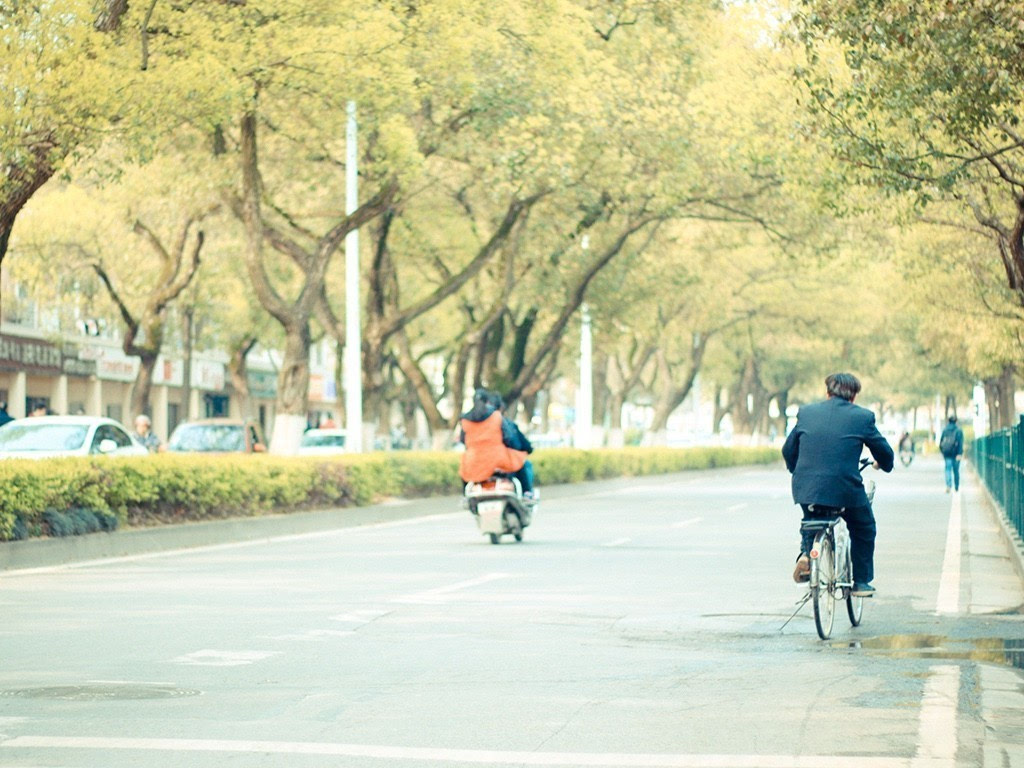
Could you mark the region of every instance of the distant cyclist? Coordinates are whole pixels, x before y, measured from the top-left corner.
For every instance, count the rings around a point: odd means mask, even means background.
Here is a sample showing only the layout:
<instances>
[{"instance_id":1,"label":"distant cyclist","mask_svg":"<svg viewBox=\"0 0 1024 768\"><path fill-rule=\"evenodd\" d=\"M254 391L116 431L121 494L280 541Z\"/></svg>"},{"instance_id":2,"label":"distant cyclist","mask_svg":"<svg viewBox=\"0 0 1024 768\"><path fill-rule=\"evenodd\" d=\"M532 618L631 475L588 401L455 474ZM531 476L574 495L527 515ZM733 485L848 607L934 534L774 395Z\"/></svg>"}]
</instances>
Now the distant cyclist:
<instances>
[{"instance_id":1,"label":"distant cyclist","mask_svg":"<svg viewBox=\"0 0 1024 768\"><path fill-rule=\"evenodd\" d=\"M852 594L859 597L869 597L875 593L873 563L876 523L857 467L863 448L867 447L875 461L875 467L891 473L894 465L894 453L887 440L877 429L874 413L853 403L861 388L859 380L850 373L834 373L825 379L827 400L800 407L795 426L786 439L782 452L788 469L792 474L793 500L802 506L804 520L819 519L823 515L815 507L845 508L842 514L850 533L854 586ZM794 581L808 581L810 570L809 552L814 533L803 533L800 552L794 571Z\"/></svg>"}]
</instances>

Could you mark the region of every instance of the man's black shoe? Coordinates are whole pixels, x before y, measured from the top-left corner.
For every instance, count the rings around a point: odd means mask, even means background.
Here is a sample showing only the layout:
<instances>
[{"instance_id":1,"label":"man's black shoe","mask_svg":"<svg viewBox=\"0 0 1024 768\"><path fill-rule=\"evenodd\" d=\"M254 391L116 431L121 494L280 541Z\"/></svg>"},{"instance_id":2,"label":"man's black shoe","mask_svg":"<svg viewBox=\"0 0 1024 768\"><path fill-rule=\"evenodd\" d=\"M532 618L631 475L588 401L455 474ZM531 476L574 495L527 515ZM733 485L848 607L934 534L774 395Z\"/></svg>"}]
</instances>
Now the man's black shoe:
<instances>
[{"instance_id":1,"label":"man's black shoe","mask_svg":"<svg viewBox=\"0 0 1024 768\"><path fill-rule=\"evenodd\" d=\"M871 585L872 584L855 582L850 594L855 597L872 597L876 592L875 588Z\"/></svg>"}]
</instances>

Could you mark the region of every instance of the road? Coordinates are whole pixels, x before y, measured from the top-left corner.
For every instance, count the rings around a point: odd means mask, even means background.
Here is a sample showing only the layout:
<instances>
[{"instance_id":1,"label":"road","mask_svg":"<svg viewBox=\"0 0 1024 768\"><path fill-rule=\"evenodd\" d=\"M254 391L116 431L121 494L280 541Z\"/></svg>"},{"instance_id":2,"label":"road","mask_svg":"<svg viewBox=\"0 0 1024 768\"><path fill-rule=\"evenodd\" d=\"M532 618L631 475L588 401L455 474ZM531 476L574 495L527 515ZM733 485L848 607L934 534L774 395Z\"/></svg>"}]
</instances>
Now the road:
<instances>
[{"instance_id":1,"label":"road","mask_svg":"<svg viewBox=\"0 0 1024 768\"><path fill-rule=\"evenodd\" d=\"M866 605L863 626L853 630L840 612L831 643L818 640L808 605L788 622L804 589L791 581L799 522L782 465L701 472L545 489L542 506L523 543L488 544L467 513L435 501L411 502L442 514L265 540L0 574L0 767L289 766L427 768L476 765L906 768L1023 765L1024 749L1013 743L1023 724L1020 638L1024 637L1019 579L978 542L994 530L980 490L968 481L961 496L943 494L940 464L923 460L878 479L876 577L879 594Z\"/></svg>"}]
</instances>

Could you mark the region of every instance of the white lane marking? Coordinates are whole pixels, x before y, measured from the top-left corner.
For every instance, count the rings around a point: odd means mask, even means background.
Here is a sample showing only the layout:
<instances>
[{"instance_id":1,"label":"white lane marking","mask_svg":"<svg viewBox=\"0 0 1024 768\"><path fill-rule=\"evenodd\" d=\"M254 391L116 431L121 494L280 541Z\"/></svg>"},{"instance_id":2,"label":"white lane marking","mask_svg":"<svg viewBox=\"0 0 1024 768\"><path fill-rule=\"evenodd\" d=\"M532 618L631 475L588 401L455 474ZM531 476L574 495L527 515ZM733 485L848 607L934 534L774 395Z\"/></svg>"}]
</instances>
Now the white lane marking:
<instances>
[{"instance_id":1,"label":"white lane marking","mask_svg":"<svg viewBox=\"0 0 1024 768\"><path fill-rule=\"evenodd\" d=\"M364 609L352 612L334 615L328 618L332 621L363 625L391 614L394 611L388 610Z\"/></svg>"},{"instance_id":2,"label":"white lane marking","mask_svg":"<svg viewBox=\"0 0 1024 768\"><path fill-rule=\"evenodd\" d=\"M936 605L936 614L954 614L958 612L959 606L961 571L962 524L962 513L961 498L959 493L955 493L952 497L942 569Z\"/></svg>"},{"instance_id":3,"label":"white lane marking","mask_svg":"<svg viewBox=\"0 0 1024 768\"><path fill-rule=\"evenodd\" d=\"M295 634L275 635L265 636L267 639L277 641L296 641L313 640L330 637L350 637L357 633L353 630L340 630L318 629L312 629L304 632Z\"/></svg>"},{"instance_id":4,"label":"white lane marking","mask_svg":"<svg viewBox=\"0 0 1024 768\"><path fill-rule=\"evenodd\" d=\"M749 507L749 503L744 502L744 503L735 504L727 508L726 512L733 512L740 511Z\"/></svg>"},{"instance_id":5,"label":"white lane marking","mask_svg":"<svg viewBox=\"0 0 1024 768\"><path fill-rule=\"evenodd\" d=\"M599 545L605 547L617 547L628 543L633 540L629 537L626 537L618 539Z\"/></svg>"},{"instance_id":6,"label":"white lane marking","mask_svg":"<svg viewBox=\"0 0 1024 768\"><path fill-rule=\"evenodd\" d=\"M634 495L640 492L654 491L658 492L692 486L702 482L696 479L675 482L634 484L627 487L596 491L584 494L571 495L572 500L627 495Z\"/></svg>"},{"instance_id":7,"label":"white lane marking","mask_svg":"<svg viewBox=\"0 0 1024 768\"><path fill-rule=\"evenodd\" d=\"M452 593L500 579L510 578L512 574L502 573L491 573L480 577L437 588L416 593L402 597L394 598L390 602L395 603L418 604L434 604L443 603L447 597Z\"/></svg>"},{"instance_id":8,"label":"white lane marking","mask_svg":"<svg viewBox=\"0 0 1024 768\"><path fill-rule=\"evenodd\" d=\"M939 665L933 667L926 683L920 716L917 753L913 765L938 766L944 764L954 768L957 748L957 714L960 680L960 668L955 665Z\"/></svg>"},{"instance_id":9,"label":"white lane marking","mask_svg":"<svg viewBox=\"0 0 1024 768\"><path fill-rule=\"evenodd\" d=\"M91 567L134 562L179 555L224 551L273 543L299 541L321 538L327 538L357 532L415 525L442 520L460 518L464 516L464 512L427 515L395 521L390 521L296 534L287 534L242 541L165 550L124 556L96 559L56 565L21 569L0 570L0 578L15 576L42 574Z\"/></svg>"},{"instance_id":10,"label":"white lane marking","mask_svg":"<svg viewBox=\"0 0 1024 768\"><path fill-rule=\"evenodd\" d=\"M147 738L23 736L5 739L0 735L0 748L86 749L226 753L259 753L272 754L338 756L401 760L433 761L448 764L469 764L543 766L608 766L620 768L952 768L952 763L946 759L876 757L868 756L702 754L570 753L403 747L335 743Z\"/></svg>"},{"instance_id":11,"label":"white lane marking","mask_svg":"<svg viewBox=\"0 0 1024 768\"><path fill-rule=\"evenodd\" d=\"M198 666L235 666L248 665L276 655L278 652L254 651L232 651L203 650L177 657L171 660L174 663Z\"/></svg>"},{"instance_id":12,"label":"white lane marking","mask_svg":"<svg viewBox=\"0 0 1024 768\"><path fill-rule=\"evenodd\" d=\"M701 517L696 517L674 523L671 527L674 528L683 528L700 522L705 518Z\"/></svg>"}]
</instances>

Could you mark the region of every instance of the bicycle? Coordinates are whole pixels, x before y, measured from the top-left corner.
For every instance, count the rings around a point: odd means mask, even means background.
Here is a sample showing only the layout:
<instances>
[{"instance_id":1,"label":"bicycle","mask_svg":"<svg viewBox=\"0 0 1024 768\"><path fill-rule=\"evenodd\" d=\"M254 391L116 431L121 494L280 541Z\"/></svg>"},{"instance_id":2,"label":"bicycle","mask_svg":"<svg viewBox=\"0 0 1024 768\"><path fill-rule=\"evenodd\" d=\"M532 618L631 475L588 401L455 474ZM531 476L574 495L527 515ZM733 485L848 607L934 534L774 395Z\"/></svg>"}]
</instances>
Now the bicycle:
<instances>
[{"instance_id":1,"label":"bicycle","mask_svg":"<svg viewBox=\"0 0 1024 768\"><path fill-rule=\"evenodd\" d=\"M852 595L854 585L850 547L850 539L846 524L841 515L846 508L811 506L812 512L821 515L821 519L806 520L801 523L801 532L814 532L814 538L809 555L810 564L809 590L799 605L811 600L817 633L822 640L830 639L833 627L837 601L844 599L851 625L855 627L860 625L863 614L863 598ZM869 479L865 484L869 504L874 500L875 483ZM873 462L869 459L861 459L859 467L861 471Z\"/></svg>"},{"instance_id":2,"label":"bicycle","mask_svg":"<svg viewBox=\"0 0 1024 768\"><path fill-rule=\"evenodd\" d=\"M913 461L915 453L912 448L901 448L899 451L899 457L901 462L904 467L909 467Z\"/></svg>"}]
</instances>

